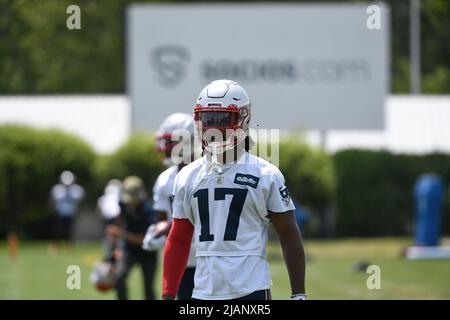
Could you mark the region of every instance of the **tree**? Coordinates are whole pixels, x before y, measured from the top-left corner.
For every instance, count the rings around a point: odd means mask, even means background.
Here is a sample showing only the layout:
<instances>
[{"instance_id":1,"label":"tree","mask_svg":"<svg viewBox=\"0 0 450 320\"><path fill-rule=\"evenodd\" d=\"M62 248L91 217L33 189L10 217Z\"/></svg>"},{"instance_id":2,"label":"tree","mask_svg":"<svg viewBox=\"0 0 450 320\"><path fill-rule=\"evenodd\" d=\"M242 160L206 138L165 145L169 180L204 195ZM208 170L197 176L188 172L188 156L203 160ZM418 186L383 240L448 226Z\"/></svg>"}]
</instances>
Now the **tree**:
<instances>
[{"instance_id":1,"label":"tree","mask_svg":"<svg viewBox=\"0 0 450 320\"><path fill-rule=\"evenodd\" d=\"M74 1L68 0L47 0L43 1L23 0L0 0L0 94L31 93L123 93L125 89L125 25L126 7L131 3L137 1L127 0L102 1L98 0L82 0L76 1L81 10L81 30L68 30L66 26L67 8ZM450 0L422 0L421 23L422 51L422 88L424 93L450 93L450 29ZM388 0L391 11L392 92L397 93L409 92L409 1ZM352 2L368 2L364 0L356 0ZM302 0L292 2L306 2ZM342 0L338 2L349 2Z\"/></svg>"}]
</instances>

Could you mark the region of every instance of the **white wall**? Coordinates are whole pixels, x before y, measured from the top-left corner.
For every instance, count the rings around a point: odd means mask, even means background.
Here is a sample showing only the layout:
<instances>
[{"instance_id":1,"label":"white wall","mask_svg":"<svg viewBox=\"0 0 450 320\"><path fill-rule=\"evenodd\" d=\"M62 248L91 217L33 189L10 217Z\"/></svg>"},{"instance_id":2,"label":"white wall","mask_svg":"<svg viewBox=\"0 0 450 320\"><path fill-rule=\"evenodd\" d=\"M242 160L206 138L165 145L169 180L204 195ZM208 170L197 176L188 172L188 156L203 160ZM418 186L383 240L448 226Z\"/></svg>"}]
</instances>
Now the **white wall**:
<instances>
[{"instance_id":1,"label":"white wall","mask_svg":"<svg viewBox=\"0 0 450 320\"><path fill-rule=\"evenodd\" d=\"M122 95L68 95L66 96L0 96L0 123L18 123L30 125L39 128L58 128L78 135L90 143L98 153L108 153L112 152L125 141L130 132L130 106L129 99Z\"/></svg>"},{"instance_id":2,"label":"white wall","mask_svg":"<svg viewBox=\"0 0 450 320\"><path fill-rule=\"evenodd\" d=\"M327 140L327 149L330 151L336 151L340 149L351 147L372 148L370 149L385 148L394 152L413 153L426 153L435 151L450 152L450 96L446 95L438 96L419 96L399 95L397 96L391 96L387 99L385 107L385 129L382 131L330 131ZM313 140L317 141L317 133Z\"/></svg>"},{"instance_id":3,"label":"white wall","mask_svg":"<svg viewBox=\"0 0 450 320\"><path fill-rule=\"evenodd\" d=\"M56 127L79 135L92 145L98 153L108 153L113 151L125 141L131 132L130 103L128 98L123 95L88 95L85 96L0 96L0 123L21 123L40 128L47 128ZM385 108L385 129L381 131L329 131L327 134L326 149L333 152L345 148L351 147L376 149L385 148L395 152L418 153L424 153L434 151L441 151L450 153L450 96L389 96ZM319 133L311 131L306 136L311 143L319 144ZM254 112L259 112L256 105Z\"/></svg>"}]
</instances>

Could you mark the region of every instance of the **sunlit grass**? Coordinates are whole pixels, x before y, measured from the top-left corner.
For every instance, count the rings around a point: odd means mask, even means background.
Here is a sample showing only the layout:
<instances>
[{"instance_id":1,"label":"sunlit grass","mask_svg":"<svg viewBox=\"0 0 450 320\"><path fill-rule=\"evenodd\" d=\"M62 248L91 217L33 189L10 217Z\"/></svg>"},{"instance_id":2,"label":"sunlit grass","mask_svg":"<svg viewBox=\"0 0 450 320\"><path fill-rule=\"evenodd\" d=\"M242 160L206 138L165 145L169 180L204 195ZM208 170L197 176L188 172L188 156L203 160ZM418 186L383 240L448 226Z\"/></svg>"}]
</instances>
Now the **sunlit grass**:
<instances>
[{"instance_id":1,"label":"sunlit grass","mask_svg":"<svg viewBox=\"0 0 450 320\"><path fill-rule=\"evenodd\" d=\"M450 299L450 260L436 261L408 261L401 257L401 251L411 243L408 239L354 239L323 241L306 241L307 263L307 289L310 299ZM115 299L115 292L101 293L96 291L89 281L89 275L93 263L101 258L101 245L96 243L79 243L70 251L62 251L56 256L49 253L47 242L37 242L21 243L17 261L12 261L8 258L6 245L3 241L0 245L0 299ZM289 282L282 254L277 243L269 244L268 255L273 280L272 295L274 299L287 299L290 294ZM378 265L381 269L381 290L369 290L366 285L368 275L364 270L359 272L353 270L353 265L359 262ZM80 265L82 278L80 290L67 290L66 285L66 270L69 265ZM136 267L130 275L129 284L130 299L141 299L143 295L140 267ZM155 293L160 297L161 264L155 282Z\"/></svg>"}]
</instances>

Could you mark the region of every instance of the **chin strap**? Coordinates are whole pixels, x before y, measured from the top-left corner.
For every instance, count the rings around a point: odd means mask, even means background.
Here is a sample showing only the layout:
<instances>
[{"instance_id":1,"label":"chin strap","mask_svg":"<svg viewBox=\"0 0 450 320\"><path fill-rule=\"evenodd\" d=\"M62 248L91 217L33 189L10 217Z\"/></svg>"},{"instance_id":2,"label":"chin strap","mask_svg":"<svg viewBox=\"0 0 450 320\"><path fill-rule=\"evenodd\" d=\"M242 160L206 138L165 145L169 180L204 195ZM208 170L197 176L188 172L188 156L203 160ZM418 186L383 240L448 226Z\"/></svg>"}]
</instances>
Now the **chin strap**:
<instances>
[{"instance_id":1,"label":"chin strap","mask_svg":"<svg viewBox=\"0 0 450 320\"><path fill-rule=\"evenodd\" d=\"M209 170L210 171L212 171L218 174L221 174L223 171L221 165L218 161L217 157L218 151L217 153L218 146L214 146L216 145L212 146L211 157L211 164Z\"/></svg>"}]
</instances>

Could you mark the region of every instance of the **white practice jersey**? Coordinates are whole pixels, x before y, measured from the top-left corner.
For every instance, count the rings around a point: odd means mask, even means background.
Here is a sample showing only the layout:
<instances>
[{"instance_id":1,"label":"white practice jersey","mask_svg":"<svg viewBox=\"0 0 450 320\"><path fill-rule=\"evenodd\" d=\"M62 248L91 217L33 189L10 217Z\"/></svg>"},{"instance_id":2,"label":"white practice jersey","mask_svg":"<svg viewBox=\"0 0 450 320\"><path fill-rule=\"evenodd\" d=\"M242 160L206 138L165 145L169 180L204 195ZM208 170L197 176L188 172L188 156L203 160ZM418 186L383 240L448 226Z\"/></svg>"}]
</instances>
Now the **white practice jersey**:
<instances>
[{"instance_id":1,"label":"white practice jersey","mask_svg":"<svg viewBox=\"0 0 450 320\"><path fill-rule=\"evenodd\" d=\"M172 194L174 183L175 177L178 172L178 165L173 165L161 173L158 177L153 188L153 209L156 211L166 212L168 221L172 221ZM189 259L187 266L190 267L195 267L196 264L195 259L195 244L193 240L191 244Z\"/></svg>"},{"instance_id":2,"label":"white practice jersey","mask_svg":"<svg viewBox=\"0 0 450 320\"><path fill-rule=\"evenodd\" d=\"M278 168L266 161L246 152L237 163L223 165L221 175L211 169L211 165L206 156L193 162L182 169L176 177L174 187L173 218L189 219L195 228L194 237L196 245L197 264L195 278L194 298L211 300L216 299L232 299L241 297L256 291L270 288L271 280L268 263L265 258L269 223L268 212L281 213L295 209L285 184L284 177Z\"/></svg>"},{"instance_id":3,"label":"white practice jersey","mask_svg":"<svg viewBox=\"0 0 450 320\"><path fill-rule=\"evenodd\" d=\"M153 209L156 211L166 212L168 221L172 221L172 194L174 179L178 172L178 166L173 165L161 173L158 177L154 185L153 190Z\"/></svg>"}]
</instances>

